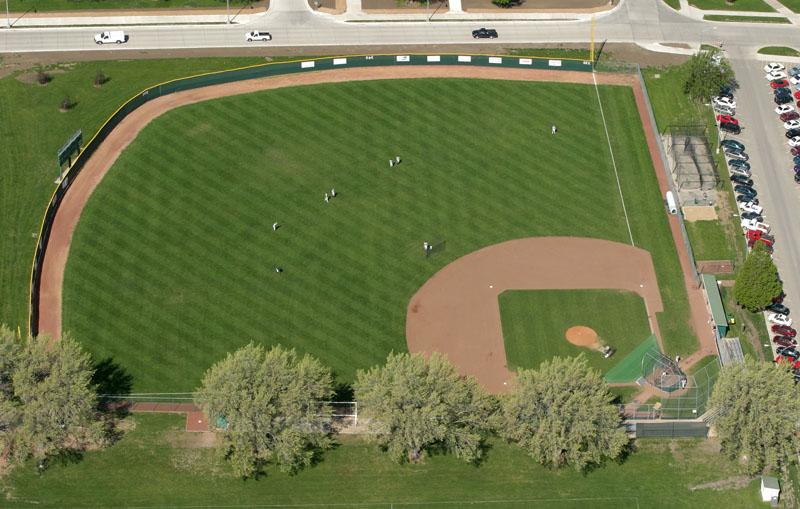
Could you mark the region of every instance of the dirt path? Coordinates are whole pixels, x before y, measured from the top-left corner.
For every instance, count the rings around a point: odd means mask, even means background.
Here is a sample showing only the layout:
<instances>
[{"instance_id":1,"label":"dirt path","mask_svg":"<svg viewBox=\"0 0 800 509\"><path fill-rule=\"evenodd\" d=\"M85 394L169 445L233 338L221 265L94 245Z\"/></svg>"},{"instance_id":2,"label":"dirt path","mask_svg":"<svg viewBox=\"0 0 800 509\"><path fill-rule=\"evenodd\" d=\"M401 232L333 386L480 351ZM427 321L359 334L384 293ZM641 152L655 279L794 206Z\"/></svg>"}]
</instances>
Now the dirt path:
<instances>
[{"instance_id":1,"label":"dirt path","mask_svg":"<svg viewBox=\"0 0 800 509\"><path fill-rule=\"evenodd\" d=\"M61 335L62 319L62 288L65 268L72 236L83 208L94 190L120 154L135 138L144 126L160 115L176 107L216 98L270 89L313 84L365 80L425 78L470 78L527 81L547 81L592 84L592 74L580 72L457 66L415 66L399 67L352 68L312 72L251 80L202 88L168 95L147 103L133 112L116 127L88 161L64 199L55 217L42 268L40 295L39 331L57 337ZM704 350L714 343L708 343L710 331L702 292L691 278L688 259L676 218L671 216L670 224L685 277L691 310L692 326L699 337ZM666 178L644 103L644 97L636 77L617 74L597 74L598 83L631 86L634 92L662 193L666 191ZM493 347L494 365L499 369L491 378L491 386L501 389L502 382L508 379L501 339L500 349ZM477 371L479 366L471 366L468 371ZM496 300L492 307L499 313ZM617 283L608 287L621 288ZM509 282L508 288L516 287Z\"/></svg>"},{"instance_id":2,"label":"dirt path","mask_svg":"<svg viewBox=\"0 0 800 509\"><path fill-rule=\"evenodd\" d=\"M569 237L533 237L504 242L478 250L449 264L428 280L412 298L408 308L406 327L407 344L411 352L443 352L456 365L462 374L474 376L489 391L498 393L508 389L512 376L507 366L498 297L503 291L515 289L620 289L637 293L644 299L651 328L656 335L660 335L655 314L664 309L650 252L625 244L598 239Z\"/></svg>"}]
</instances>

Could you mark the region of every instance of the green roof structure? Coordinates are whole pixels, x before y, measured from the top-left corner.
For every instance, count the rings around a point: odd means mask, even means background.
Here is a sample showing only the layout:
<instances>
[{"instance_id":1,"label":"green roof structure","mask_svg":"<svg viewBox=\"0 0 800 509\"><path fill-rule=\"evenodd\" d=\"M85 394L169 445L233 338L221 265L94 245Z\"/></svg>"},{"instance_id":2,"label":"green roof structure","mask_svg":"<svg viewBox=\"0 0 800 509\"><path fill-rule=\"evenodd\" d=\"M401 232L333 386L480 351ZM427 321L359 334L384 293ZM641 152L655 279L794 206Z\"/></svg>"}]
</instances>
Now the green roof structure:
<instances>
[{"instance_id":1,"label":"green roof structure","mask_svg":"<svg viewBox=\"0 0 800 509\"><path fill-rule=\"evenodd\" d=\"M706 292L708 304L711 310L713 320L720 336L724 336L727 332L728 328L727 316L723 305L716 278L714 275L706 274L701 275Z\"/></svg>"}]
</instances>

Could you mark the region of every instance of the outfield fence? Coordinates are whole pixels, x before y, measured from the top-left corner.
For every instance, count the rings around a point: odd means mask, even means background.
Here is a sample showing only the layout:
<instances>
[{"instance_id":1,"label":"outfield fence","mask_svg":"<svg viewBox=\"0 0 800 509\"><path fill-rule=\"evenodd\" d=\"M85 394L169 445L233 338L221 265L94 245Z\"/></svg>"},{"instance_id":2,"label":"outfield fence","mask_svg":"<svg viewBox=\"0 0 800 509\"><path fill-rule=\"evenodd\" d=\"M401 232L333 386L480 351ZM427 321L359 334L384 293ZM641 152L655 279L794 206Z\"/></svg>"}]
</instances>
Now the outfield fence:
<instances>
[{"instance_id":1,"label":"outfield fence","mask_svg":"<svg viewBox=\"0 0 800 509\"><path fill-rule=\"evenodd\" d=\"M107 119L75 158L52 194L39 230L38 239L32 263L29 299L29 333L33 336L38 335L39 297L42 265L56 214L71 185L80 173L87 161L116 126L132 112L147 102L165 95L208 86L260 78L315 71L357 67L432 65L472 66L577 71L592 72L592 64L589 60L498 55L428 54L354 55L268 63L186 77L157 84L142 91L125 102Z\"/></svg>"}]
</instances>

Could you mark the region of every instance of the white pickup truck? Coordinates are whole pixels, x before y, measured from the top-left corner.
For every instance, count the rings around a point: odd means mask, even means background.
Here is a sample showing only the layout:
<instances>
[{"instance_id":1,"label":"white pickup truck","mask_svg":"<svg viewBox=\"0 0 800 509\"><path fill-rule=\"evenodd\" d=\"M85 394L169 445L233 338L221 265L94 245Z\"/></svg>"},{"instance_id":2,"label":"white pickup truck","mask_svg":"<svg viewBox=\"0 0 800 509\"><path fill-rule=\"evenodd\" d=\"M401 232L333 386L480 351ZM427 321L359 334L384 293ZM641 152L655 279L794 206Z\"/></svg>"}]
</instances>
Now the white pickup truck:
<instances>
[{"instance_id":1,"label":"white pickup truck","mask_svg":"<svg viewBox=\"0 0 800 509\"><path fill-rule=\"evenodd\" d=\"M106 31L95 35L94 38L95 43L98 44L114 43L119 44L127 42L128 36L122 31Z\"/></svg>"},{"instance_id":2,"label":"white pickup truck","mask_svg":"<svg viewBox=\"0 0 800 509\"><path fill-rule=\"evenodd\" d=\"M766 233L770 233L770 225L763 223L759 222L754 219L742 219L741 222L741 227L745 230L757 230Z\"/></svg>"},{"instance_id":3,"label":"white pickup truck","mask_svg":"<svg viewBox=\"0 0 800 509\"><path fill-rule=\"evenodd\" d=\"M756 214L761 214L764 208L751 202L744 203L738 202L738 208L743 212L752 212Z\"/></svg>"}]
</instances>

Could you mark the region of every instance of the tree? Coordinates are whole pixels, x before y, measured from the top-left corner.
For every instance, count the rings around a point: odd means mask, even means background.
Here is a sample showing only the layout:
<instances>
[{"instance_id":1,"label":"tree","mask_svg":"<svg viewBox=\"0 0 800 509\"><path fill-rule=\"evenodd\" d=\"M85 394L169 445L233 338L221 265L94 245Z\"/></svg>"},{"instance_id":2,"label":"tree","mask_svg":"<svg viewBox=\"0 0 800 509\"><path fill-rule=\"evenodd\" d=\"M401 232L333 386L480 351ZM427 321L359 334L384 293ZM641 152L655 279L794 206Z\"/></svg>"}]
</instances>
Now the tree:
<instances>
[{"instance_id":1,"label":"tree","mask_svg":"<svg viewBox=\"0 0 800 509\"><path fill-rule=\"evenodd\" d=\"M80 451L88 445L102 442L105 436L104 423L99 420L96 410L97 396L91 381L93 372L91 359L70 336L53 341L44 336L20 340L7 326L0 326L0 411L0 438L1 454L19 463L32 457L42 465L50 457L72 451Z\"/></svg>"},{"instance_id":2,"label":"tree","mask_svg":"<svg viewBox=\"0 0 800 509\"><path fill-rule=\"evenodd\" d=\"M488 421L495 407L495 400L481 389L473 378L461 377L445 357L435 353L428 359L419 354L390 354L384 366L375 366L367 371L359 370L354 388L355 397L359 404L359 414L368 420L370 430L380 445L398 462L419 462L425 451L435 448L444 448L465 461L476 462L481 456L483 442L490 428Z\"/></svg>"},{"instance_id":3,"label":"tree","mask_svg":"<svg viewBox=\"0 0 800 509\"><path fill-rule=\"evenodd\" d=\"M711 51L703 50L692 56L690 60L683 64L687 76L684 85L684 93L688 94L694 100L706 102L719 93L721 87L729 85L734 82L734 74L728 60L721 57L720 51L715 49Z\"/></svg>"},{"instance_id":4,"label":"tree","mask_svg":"<svg viewBox=\"0 0 800 509\"><path fill-rule=\"evenodd\" d=\"M733 289L734 298L739 304L751 311L757 311L771 304L774 298L778 297L782 291L782 284L779 278L777 268L761 242L756 242L753 249L748 256L738 272Z\"/></svg>"},{"instance_id":5,"label":"tree","mask_svg":"<svg viewBox=\"0 0 800 509\"><path fill-rule=\"evenodd\" d=\"M713 417L712 421L721 443L723 452L730 457L741 459L747 473L753 474L769 469L775 469L797 455L799 442L797 434L800 429L800 389L794 382L792 372L787 366L756 362L748 357L744 363L724 367L715 384L709 404Z\"/></svg>"},{"instance_id":6,"label":"tree","mask_svg":"<svg viewBox=\"0 0 800 509\"><path fill-rule=\"evenodd\" d=\"M310 464L319 452L330 445L327 428L329 419L323 416L330 413L327 401L333 394L332 374L319 361L307 355L299 358L294 350L287 350L278 346L268 350L259 345L250 344L232 353L206 371L196 399L212 423L221 416L227 423L227 427L221 431L223 451L239 475L246 477L258 475L267 462L274 461L283 471L294 472Z\"/></svg>"},{"instance_id":7,"label":"tree","mask_svg":"<svg viewBox=\"0 0 800 509\"><path fill-rule=\"evenodd\" d=\"M589 368L582 355L576 358L555 358L544 362L535 370L528 369L518 371L512 392L501 399L501 413L498 429L499 433L508 440L516 443L542 464L554 468L571 465L580 470L620 456L629 442L621 423L618 407L612 403L614 397L609 391L598 370Z\"/></svg>"}]
</instances>

